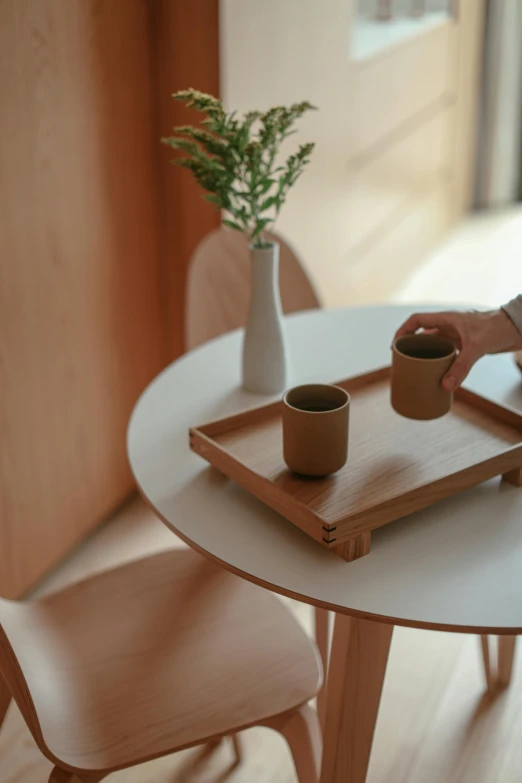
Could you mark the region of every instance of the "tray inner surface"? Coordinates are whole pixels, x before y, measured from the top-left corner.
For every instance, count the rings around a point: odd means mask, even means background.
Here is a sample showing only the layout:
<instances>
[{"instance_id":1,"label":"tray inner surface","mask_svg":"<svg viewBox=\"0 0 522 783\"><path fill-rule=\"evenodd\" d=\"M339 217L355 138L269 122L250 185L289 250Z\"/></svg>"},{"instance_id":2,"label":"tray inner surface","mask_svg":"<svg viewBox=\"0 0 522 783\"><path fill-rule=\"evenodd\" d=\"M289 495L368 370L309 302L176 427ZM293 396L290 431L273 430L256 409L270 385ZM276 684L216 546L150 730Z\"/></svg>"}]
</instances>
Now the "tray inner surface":
<instances>
[{"instance_id":1,"label":"tray inner surface","mask_svg":"<svg viewBox=\"0 0 522 783\"><path fill-rule=\"evenodd\" d=\"M265 418L259 418L253 423L244 423L234 429L212 434L212 439L255 473L271 481L290 496L294 496L329 524L334 524L339 518L360 513L415 489L499 455L522 441L522 431L472 404L466 399L455 399L450 413L436 421L420 422L405 419L394 412L390 404L389 378L385 378L353 390L346 382L351 394L349 448L348 462L337 475L324 479L303 479L290 474L283 461L282 448L281 406L268 406Z\"/></svg>"}]
</instances>

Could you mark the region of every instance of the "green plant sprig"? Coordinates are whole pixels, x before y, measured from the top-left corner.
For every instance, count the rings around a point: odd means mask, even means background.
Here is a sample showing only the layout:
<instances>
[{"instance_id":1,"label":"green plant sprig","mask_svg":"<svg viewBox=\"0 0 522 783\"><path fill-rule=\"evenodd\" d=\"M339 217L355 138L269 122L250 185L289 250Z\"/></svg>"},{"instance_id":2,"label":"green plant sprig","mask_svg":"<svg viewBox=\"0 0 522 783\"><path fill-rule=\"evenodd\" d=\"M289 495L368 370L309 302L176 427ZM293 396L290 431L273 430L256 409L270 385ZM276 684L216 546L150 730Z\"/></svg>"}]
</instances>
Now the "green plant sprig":
<instances>
[{"instance_id":1,"label":"green plant sprig","mask_svg":"<svg viewBox=\"0 0 522 783\"><path fill-rule=\"evenodd\" d=\"M275 222L290 190L305 169L315 145L311 143L300 145L296 153L289 156L283 165L275 165L281 143L295 132L293 126L306 111L316 109L307 101L285 107L274 107L266 112L250 111L239 119L236 112L227 113L220 99L193 89L176 92L172 97L206 115L199 128L187 124L173 129L175 135L160 139L163 143L186 154L171 162L190 170L198 183L206 192L204 198L216 207L229 213L230 217L223 220L226 225L248 235L252 244L257 247L268 247L262 233Z\"/></svg>"}]
</instances>

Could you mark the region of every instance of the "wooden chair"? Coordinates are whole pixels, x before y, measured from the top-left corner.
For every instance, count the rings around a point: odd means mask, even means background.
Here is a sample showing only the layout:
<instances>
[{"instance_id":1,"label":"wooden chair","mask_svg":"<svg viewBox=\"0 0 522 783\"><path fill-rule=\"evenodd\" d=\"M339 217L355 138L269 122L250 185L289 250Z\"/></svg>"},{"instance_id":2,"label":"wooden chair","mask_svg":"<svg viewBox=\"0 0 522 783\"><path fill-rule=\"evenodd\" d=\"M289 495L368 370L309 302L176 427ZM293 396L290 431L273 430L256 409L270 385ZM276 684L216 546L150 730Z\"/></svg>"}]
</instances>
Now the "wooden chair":
<instances>
[{"instance_id":1,"label":"wooden chair","mask_svg":"<svg viewBox=\"0 0 522 783\"><path fill-rule=\"evenodd\" d=\"M234 576L185 548L155 555L95 576L42 599L23 603L0 600L0 726L12 694L41 752L55 765L48 783L96 783L112 772L195 745L214 742L254 725L263 725L281 732L290 746L300 783L317 783L321 748L318 716L308 704L321 686L321 667L316 650L292 615L274 595Z\"/></svg>"},{"instance_id":2,"label":"wooden chair","mask_svg":"<svg viewBox=\"0 0 522 783\"><path fill-rule=\"evenodd\" d=\"M250 271L247 240L243 234L233 230L221 228L210 233L198 246L191 260L188 275L186 318L186 349L190 350L211 339L234 329L244 326L246 322L250 288ZM280 245L280 287L284 313L319 308L319 301L306 274L291 248L281 238L267 233L268 238L276 239Z\"/></svg>"}]
</instances>

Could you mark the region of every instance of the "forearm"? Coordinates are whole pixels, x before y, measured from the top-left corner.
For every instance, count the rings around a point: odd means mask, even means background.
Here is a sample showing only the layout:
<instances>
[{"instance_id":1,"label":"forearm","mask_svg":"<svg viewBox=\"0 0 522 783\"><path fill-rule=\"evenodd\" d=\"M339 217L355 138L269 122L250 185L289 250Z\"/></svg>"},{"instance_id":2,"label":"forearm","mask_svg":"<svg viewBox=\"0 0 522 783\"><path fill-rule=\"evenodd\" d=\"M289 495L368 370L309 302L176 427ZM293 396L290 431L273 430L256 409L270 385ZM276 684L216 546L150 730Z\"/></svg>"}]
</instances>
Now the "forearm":
<instances>
[{"instance_id":1,"label":"forearm","mask_svg":"<svg viewBox=\"0 0 522 783\"><path fill-rule=\"evenodd\" d=\"M508 316L516 327L518 331L522 334L522 295L519 295L501 308Z\"/></svg>"}]
</instances>

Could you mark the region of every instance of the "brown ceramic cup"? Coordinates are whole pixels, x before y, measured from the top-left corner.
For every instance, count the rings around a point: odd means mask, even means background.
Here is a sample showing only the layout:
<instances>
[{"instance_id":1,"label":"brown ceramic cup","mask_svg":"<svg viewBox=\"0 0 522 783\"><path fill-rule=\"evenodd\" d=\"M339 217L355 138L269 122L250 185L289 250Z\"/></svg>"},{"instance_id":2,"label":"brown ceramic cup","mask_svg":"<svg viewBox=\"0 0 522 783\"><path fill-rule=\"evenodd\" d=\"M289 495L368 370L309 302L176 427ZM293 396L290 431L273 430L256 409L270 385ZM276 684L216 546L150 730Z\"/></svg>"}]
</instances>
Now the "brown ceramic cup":
<instances>
[{"instance_id":1,"label":"brown ceramic cup","mask_svg":"<svg viewBox=\"0 0 522 783\"><path fill-rule=\"evenodd\" d=\"M283 398L283 454L285 462L291 471L304 476L321 477L335 473L346 463L348 450L349 394L340 387L330 385L312 384L293 388L286 392Z\"/></svg>"},{"instance_id":2,"label":"brown ceramic cup","mask_svg":"<svg viewBox=\"0 0 522 783\"><path fill-rule=\"evenodd\" d=\"M450 410L453 395L442 387L442 380L456 358L456 347L450 339L437 335L420 333L399 337L394 343L392 350L391 391L391 404L395 411L405 417L418 420L429 420L441 417Z\"/></svg>"}]
</instances>

